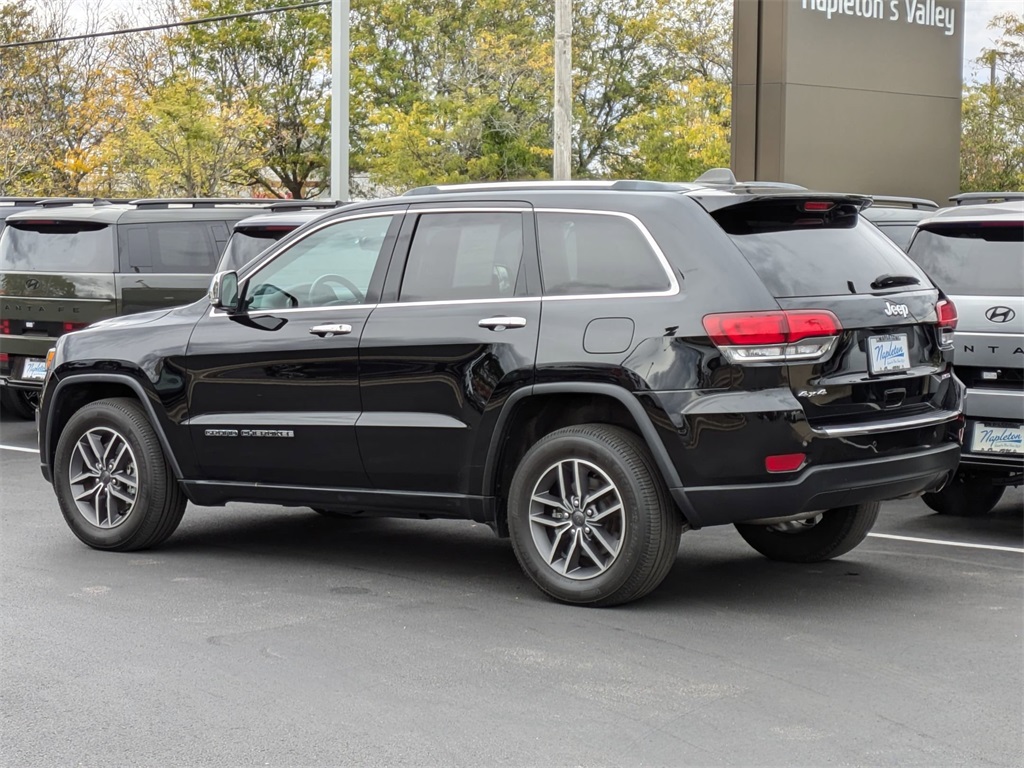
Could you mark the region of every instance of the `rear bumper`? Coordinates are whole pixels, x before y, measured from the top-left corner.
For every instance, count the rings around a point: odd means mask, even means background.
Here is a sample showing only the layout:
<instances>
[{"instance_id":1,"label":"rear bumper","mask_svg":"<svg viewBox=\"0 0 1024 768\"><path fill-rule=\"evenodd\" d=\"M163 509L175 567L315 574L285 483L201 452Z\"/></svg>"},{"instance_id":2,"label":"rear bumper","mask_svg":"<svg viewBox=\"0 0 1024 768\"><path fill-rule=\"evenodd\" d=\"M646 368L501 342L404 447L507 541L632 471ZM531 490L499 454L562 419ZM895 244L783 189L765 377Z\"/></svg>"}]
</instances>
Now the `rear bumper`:
<instances>
[{"instance_id":1,"label":"rear bumper","mask_svg":"<svg viewBox=\"0 0 1024 768\"><path fill-rule=\"evenodd\" d=\"M691 510L696 519L690 521L695 527L726 524L892 499L937 489L942 486L957 467L960 457L960 447L955 444L949 444L896 457L889 457L813 467L806 470L796 479L780 483L716 486L672 489L672 494L681 508Z\"/></svg>"}]
</instances>

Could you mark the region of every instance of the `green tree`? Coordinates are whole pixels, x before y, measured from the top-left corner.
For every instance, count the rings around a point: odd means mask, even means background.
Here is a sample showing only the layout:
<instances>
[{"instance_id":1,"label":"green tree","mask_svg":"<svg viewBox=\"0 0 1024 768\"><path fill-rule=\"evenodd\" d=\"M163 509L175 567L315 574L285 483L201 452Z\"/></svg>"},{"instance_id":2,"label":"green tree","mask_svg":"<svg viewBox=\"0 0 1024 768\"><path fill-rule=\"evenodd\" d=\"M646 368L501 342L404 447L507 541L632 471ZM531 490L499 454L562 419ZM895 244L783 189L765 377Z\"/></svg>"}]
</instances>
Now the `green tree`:
<instances>
[{"instance_id":1,"label":"green tree","mask_svg":"<svg viewBox=\"0 0 1024 768\"><path fill-rule=\"evenodd\" d=\"M330 29L329 7L320 6L188 27L169 37L172 65L208 83L213 100L231 110L241 106L246 113L262 115L252 136L251 151L263 160L251 179L272 194L300 198L314 196L326 188L329 158L329 63ZM193 17L229 14L268 7L264 0L187 0L184 10Z\"/></svg>"},{"instance_id":2,"label":"green tree","mask_svg":"<svg viewBox=\"0 0 1024 768\"><path fill-rule=\"evenodd\" d=\"M259 158L250 153L254 135L261 130L261 115L241 103L231 106L218 104L207 91L204 84L189 76L178 76L167 80L131 114L129 128L108 148L112 164L116 163L120 185L135 194L146 196L179 196L192 197L223 196L238 193L258 171Z\"/></svg>"},{"instance_id":3,"label":"green tree","mask_svg":"<svg viewBox=\"0 0 1024 768\"><path fill-rule=\"evenodd\" d=\"M656 109L629 116L621 122L617 134L624 148L610 163L612 174L621 177L635 177L671 181L692 180L710 168L730 166L730 112L731 89L729 84L709 79L693 78L680 88L671 90L666 101Z\"/></svg>"},{"instance_id":4,"label":"green tree","mask_svg":"<svg viewBox=\"0 0 1024 768\"><path fill-rule=\"evenodd\" d=\"M994 18L989 27L1000 30L1000 37L994 48L984 50L978 62L994 69L995 75L988 84L966 87L962 103L961 186L962 191L1024 191L1024 15L1005 14Z\"/></svg>"}]
</instances>

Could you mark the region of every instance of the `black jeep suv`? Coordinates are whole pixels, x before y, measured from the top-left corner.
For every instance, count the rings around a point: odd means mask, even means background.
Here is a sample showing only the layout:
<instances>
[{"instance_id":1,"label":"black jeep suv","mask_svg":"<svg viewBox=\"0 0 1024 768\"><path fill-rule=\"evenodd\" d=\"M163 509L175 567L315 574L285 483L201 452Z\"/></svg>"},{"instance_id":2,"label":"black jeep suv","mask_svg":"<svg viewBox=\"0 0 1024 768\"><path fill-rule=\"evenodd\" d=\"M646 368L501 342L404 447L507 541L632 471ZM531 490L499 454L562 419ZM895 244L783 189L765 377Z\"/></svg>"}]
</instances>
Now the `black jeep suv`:
<instances>
[{"instance_id":1,"label":"black jeep suv","mask_svg":"<svg viewBox=\"0 0 1024 768\"><path fill-rule=\"evenodd\" d=\"M568 603L609 605L633 600L653 590L670 571L683 529L733 523L756 550L771 558L806 563L836 557L864 540L884 500L937 490L960 459L963 387L950 372L955 308L900 249L859 217L866 197L737 186L613 182L431 188L400 198L350 205L296 230L242 270L217 274L206 302L106 321L60 338L50 364L38 417L42 473L53 485L66 521L78 538L100 550L134 550L158 544L174 532L188 500L203 506L242 501L307 506L329 514L463 518L487 523L511 541L524 571L545 593Z\"/></svg>"}]
</instances>

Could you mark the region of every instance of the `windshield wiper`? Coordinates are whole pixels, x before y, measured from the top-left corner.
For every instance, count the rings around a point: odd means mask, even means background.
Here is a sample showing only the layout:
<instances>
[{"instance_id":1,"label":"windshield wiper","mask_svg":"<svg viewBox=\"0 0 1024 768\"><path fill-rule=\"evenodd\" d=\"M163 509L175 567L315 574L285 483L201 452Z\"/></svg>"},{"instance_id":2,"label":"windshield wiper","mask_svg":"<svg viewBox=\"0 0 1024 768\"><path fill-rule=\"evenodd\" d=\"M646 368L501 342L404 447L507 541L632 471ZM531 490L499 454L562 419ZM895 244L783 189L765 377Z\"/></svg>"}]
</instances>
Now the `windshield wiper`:
<instances>
[{"instance_id":1,"label":"windshield wiper","mask_svg":"<svg viewBox=\"0 0 1024 768\"><path fill-rule=\"evenodd\" d=\"M878 277L870 284L871 288L876 290L900 286L907 286L920 284L920 279L916 277L908 275L894 275L886 274Z\"/></svg>"}]
</instances>

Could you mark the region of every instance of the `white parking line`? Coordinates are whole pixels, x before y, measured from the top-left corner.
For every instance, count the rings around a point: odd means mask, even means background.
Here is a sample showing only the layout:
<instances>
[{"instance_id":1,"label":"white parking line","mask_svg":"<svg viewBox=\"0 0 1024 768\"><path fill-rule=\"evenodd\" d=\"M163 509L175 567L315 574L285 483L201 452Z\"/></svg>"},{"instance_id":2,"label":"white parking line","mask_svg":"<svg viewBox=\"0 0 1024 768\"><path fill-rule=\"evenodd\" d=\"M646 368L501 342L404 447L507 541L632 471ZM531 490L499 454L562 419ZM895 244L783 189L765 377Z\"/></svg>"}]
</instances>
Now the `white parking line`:
<instances>
[{"instance_id":1,"label":"white parking line","mask_svg":"<svg viewBox=\"0 0 1024 768\"><path fill-rule=\"evenodd\" d=\"M19 452L34 453L38 453L38 449L15 446L4 445L0 444L0 449L15 451Z\"/></svg>"},{"instance_id":2,"label":"white parking line","mask_svg":"<svg viewBox=\"0 0 1024 768\"><path fill-rule=\"evenodd\" d=\"M911 542L934 544L938 545L968 548L990 550L1024 554L1024 548L1019 548L1002 546L949 541L878 533L868 533L869 537Z\"/></svg>"}]
</instances>

